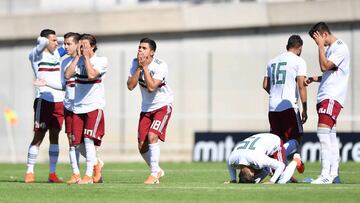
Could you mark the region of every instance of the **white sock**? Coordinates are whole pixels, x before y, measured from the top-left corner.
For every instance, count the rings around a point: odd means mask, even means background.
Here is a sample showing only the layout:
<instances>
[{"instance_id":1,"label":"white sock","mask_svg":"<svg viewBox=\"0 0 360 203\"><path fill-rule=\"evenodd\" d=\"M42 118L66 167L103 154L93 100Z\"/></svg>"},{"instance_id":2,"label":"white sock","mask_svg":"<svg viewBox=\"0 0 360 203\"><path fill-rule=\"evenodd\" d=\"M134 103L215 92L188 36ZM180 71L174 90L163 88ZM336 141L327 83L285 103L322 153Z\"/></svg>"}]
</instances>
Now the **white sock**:
<instances>
[{"instance_id":1,"label":"white sock","mask_svg":"<svg viewBox=\"0 0 360 203\"><path fill-rule=\"evenodd\" d=\"M277 182L277 183L282 184L287 183L291 178L296 168L297 164L297 162L295 161L291 161L286 167L282 174L281 175L278 181Z\"/></svg>"},{"instance_id":2,"label":"white sock","mask_svg":"<svg viewBox=\"0 0 360 203\"><path fill-rule=\"evenodd\" d=\"M330 128L326 128L318 127L317 131L317 135L319 139L320 143L321 151L320 149L321 163L322 166L321 175L325 176L329 176L330 172L331 156L331 147L330 132Z\"/></svg>"},{"instance_id":3,"label":"white sock","mask_svg":"<svg viewBox=\"0 0 360 203\"><path fill-rule=\"evenodd\" d=\"M84 138L85 147L86 151L86 175L92 177L93 173L93 168L96 162L96 152L93 140L89 138Z\"/></svg>"},{"instance_id":4,"label":"white sock","mask_svg":"<svg viewBox=\"0 0 360 203\"><path fill-rule=\"evenodd\" d=\"M148 152L142 153L141 154L141 155L149 167L150 167L150 152L149 151L151 150L146 151Z\"/></svg>"},{"instance_id":5,"label":"white sock","mask_svg":"<svg viewBox=\"0 0 360 203\"><path fill-rule=\"evenodd\" d=\"M34 166L36 163L37 156L39 151L39 147L35 145L30 145L28 151L27 168L26 174L27 173L34 173Z\"/></svg>"},{"instance_id":6,"label":"white sock","mask_svg":"<svg viewBox=\"0 0 360 203\"><path fill-rule=\"evenodd\" d=\"M333 176L338 176L339 166L340 157L339 146L338 140L336 134L336 127L333 127L331 130L330 134L331 148L331 160L330 165L331 163L330 171L330 175Z\"/></svg>"},{"instance_id":7,"label":"white sock","mask_svg":"<svg viewBox=\"0 0 360 203\"><path fill-rule=\"evenodd\" d=\"M155 144L149 144L149 149L150 161L150 165L151 175L157 177L157 173L158 173L160 169L159 165L160 151L160 147L158 143L153 143Z\"/></svg>"},{"instance_id":8,"label":"white sock","mask_svg":"<svg viewBox=\"0 0 360 203\"><path fill-rule=\"evenodd\" d=\"M72 168L73 174L80 174L79 167L78 168L78 163L76 155L76 151L77 151L75 147L76 146L70 146L69 150L69 154L70 162Z\"/></svg>"},{"instance_id":9,"label":"white sock","mask_svg":"<svg viewBox=\"0 0 360 203\"><path fill-rule=\"evenodd\" d=\"M297 140L293 139L290 140L283 145L285 149L285 153L286 157L287 157L293 153L295 153L297 151L299 144Z\"/></svg>"},{"instance_id":10,"label":"white sock","mask_svg":"<svg viewBox=\"0 0 360 203\"><path fill-rule=\"evenodd\" d=\"M49 161L50 159L49 172L51 173L55 173L56 171L56 166L58 161L59 153L59 145L57 144L50 144L49 149Z\"/></svg>"}]
</instances>

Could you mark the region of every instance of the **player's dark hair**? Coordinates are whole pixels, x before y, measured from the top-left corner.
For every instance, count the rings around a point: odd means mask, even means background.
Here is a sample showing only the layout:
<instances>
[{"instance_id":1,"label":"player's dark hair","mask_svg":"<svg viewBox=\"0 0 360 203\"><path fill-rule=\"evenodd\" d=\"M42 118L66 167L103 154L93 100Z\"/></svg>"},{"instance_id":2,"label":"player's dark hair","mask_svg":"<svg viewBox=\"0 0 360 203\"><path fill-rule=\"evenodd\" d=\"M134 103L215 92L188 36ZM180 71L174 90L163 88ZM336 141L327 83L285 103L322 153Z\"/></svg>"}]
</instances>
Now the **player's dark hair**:
<instances>
[{"instance_id":1,"label":"player's dark hair","mask_svg":"<svg viewBox=\"0 0 360 203\"><path fill-rule=\"evenodd\" d=\"M310 30L309 33L310 37L314 38L313 37L314 33L318 31L319 32L322 34L322 33L327 32L330 34L331 34L330 30L328 26L325 22L320 22L316 23Z\"/></svg>"},{"instance_id":2,"label":"player's dark hair","mask_svg":"<svg viewBox=\"0 0 360 203\"><path fill-rule=\"evenodd\" d=\"M303 45L303 41L299 35L291 35L288 40L288 42L286 48L288 51L291 48L298 48L302 46Z\"/></svg>"},{"instance_id":3,"label":"player's dark hair","mask_svg":"<svg viewBox=\"0 0 360 203\"><path fill-rule=\"evenodd\" d=\"M80 39L81 35L79 33L69 32L64 35L64 39L66 39L72 37L75 43L78 43Z\"/></svg>"},{"instance_id":4,"label":"player's dark hair","mask_svg":"<svg viewBox=\"0 0 360 203\"><path fill-rule=\"evenodd\" d=\"M40 36L43 37L49 38L47 37L52 34L52 35L56 35L56 32L54 30L48 29L44 29L40 32Z\"/></svg>"},{"instance_id":5,"label":"player's dark hair","mask_svg":"<svg viewBox=\"0 0 360 203\"><path fill-rule=\"evenodd\" d=\"M97 44L96 46L97 42L95 36L92 36L94 35L83 33L85 34L81 35L80 40L87 40L91 43L89 44L94 47L93 50L94 53L97 49Z\"/></svg>"},{"instance_id":6,"label":"player's dark hair","mask_svg":"<svg viewBox=\"0 0 360 203\"><path fill-rule=\"evenodd\" d=\"M148 43L151 50L153 50L155 53L156 49L156 45L155 41L149 38L144 38L140 40L140 43Z\"/></svg>"},{"instance_id":7,"label":"player's dark hair","mask_svg":"<svg viewBox=\"0 0 360 203\"><path fill-rule=\"evenodd\" d=\"M243 172L244 171L240 170L239 177L239 183L255 183L255 181L254 176L252 176Z\"/></svg>"}]
</instances>

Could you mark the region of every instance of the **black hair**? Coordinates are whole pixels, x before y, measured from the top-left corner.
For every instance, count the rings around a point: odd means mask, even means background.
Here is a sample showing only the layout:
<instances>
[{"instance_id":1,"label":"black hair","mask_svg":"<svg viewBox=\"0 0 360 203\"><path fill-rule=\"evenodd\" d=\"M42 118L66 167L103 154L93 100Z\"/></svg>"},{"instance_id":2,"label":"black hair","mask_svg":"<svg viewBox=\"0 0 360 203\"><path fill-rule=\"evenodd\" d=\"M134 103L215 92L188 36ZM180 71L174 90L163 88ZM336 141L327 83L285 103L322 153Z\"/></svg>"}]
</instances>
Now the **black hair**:
<instances>
[{"instance_id":1,"label":"black hair","mask_svg":"<svg viewBox=\"0 0 360 203\"><path fill-rule=\"evenodd\" d=\"M40 32L40 36L43 37L49 38L47 37L50 35L56 35L56 32L54 30L48 29L44 29Z\"/></svg>"},{"instance_id":2,"label":"black hair","mask_svg":"<svg viewBox=\"0 0 360 203\"><path fill-rule=\"evenodd\" d=\"M97 44L96 46L97 42L95 36L92 36L94 35L84 33L84 34L81 35L80 40L87 40L91 43L89 44L94 47L93 50L94 53L97 49Z\"/></svg>"},{"instance_id":3,"label":"black hair","mask_svg":"<svg viewBox=\"0 0 360 203\"><path fill-rule=\"evenodd\" d=\"M153 50L155 53L156 49L156 45L155 41L149 38L144 38L140 40L140 43L148 43L151 50Z\"/></svg>"},{"instance_id":4,"label":"black hair","mask_svg":"<svg viewBox=\"0 0 360 203\"><path fill-rule=\"evenodd\" d=\"M322 34L322 33L327 32L330 34L331 34L330 30L328 26L325 22L320 22L316 23L310 30L309 33L310 37L314 38L313 37L314 33L318 31L319 32Z\"/></svg>"},{"instance_id":5,"label":"black hair","mask_svg":"<svg viewBox=\"0 0 360 203\"><path fill-rule=\"evenodd\" d=\"M80 39L81 35L79 33L69 32L64 35L64 39L72 37L74 41L74 42L78 43Z\"/></svg>"},{"instance_id":6,"label":"black hair","mask_svg":"<svg viewBox=\"0 0 360 203\"><path fill-rule=\"evenodd\" d=\"M302 46L303 45L303 41L299 35L291 35L288 40L288 42L286 48L288 51L291 48L298 48Z\"/></svg>"},{"instance_id":7,"label":"black hair","mask_svg":"<svg viewBox=\"0 0 360 203\"><path fill-rule=\"evenodd\" d=\"M239 183L255 183L255 181L254 176L248 175L250 174L246 174L241 170L240 169L239 178Z\"/></svg>"}]
</instances>

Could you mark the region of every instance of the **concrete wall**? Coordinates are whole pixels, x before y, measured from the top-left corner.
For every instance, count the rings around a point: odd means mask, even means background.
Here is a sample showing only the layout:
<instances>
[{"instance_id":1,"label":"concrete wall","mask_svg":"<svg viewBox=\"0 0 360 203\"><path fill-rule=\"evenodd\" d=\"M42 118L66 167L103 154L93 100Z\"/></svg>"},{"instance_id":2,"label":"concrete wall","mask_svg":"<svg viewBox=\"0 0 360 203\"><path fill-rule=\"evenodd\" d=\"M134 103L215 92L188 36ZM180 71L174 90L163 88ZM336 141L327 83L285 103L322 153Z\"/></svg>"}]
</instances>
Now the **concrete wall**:
<instances>
[{"instance_id":1,"label":"concrete wall","mask_svg":"<svg viewBox=\"0 0 360 203\"><path fill-rule=\"evenodd\" d=\"M169 5L157 7L115 8L111 11L70 13L48 13L0 17L0 26L4 28L0 34L0 56L1 64L0 73L3 77L0 83L0 109L9 106L17 112L19 119L18 124L9 131L6 127L4 119L0 116L0 142L4 144L0 149L0 161L10 161L9 132L13 135L16 148L16 160L23 163L26 159L28 146L32 138L32 129L33 113L32 106L34 91L31 83L33 75L27 56L35 43L35 39L41 29L48 27L53 28L61 35L68 31L88 32L97 35L99 43L99 54L109 58L109 71L105 79L107 106L105 111L106 121L106 135L102 149L102 157L107 161L138 161L142 159L137 153L137 124L140 108L141 98L139 90L129 92L125 87L131 60L136 55L138 40L144 36L150 36L158 42L157 57L164 59L169 64L170 84L175 94L174 111L168 129L167 143L162 144L162 160L183 161L191 160L194 131L268 131L267 110L267 96L262 88L262 81L267 61L278 54L284 51L288 37L294 33L300 34L304 41L303 57L307 62L309 75L320 74L318 66L316 45L306 33L312 24L321 20L329 22L334 34L345 41L348 45L352 55L351 76L347 101L338 122L338 131L360 131L359 119L360 109L356 105L360 100L360 95L356 88L360 83L353 79L360 76L360 72L356 68L360 62L358 57L360 50L355 44L359 44L360 34L359 14L354 12L360 8L358 1L347 0L343 1L298 2L290 3L256 3L193 5ZM305 127L305 131L315 131L317 119L315 109L317 85L311 85L308 92L309 119ZM62 132L61 140L61 161L68 161L66 137ZM47 161L48 140L42 144L39 161Z\"/></svg>"}]
</instances>

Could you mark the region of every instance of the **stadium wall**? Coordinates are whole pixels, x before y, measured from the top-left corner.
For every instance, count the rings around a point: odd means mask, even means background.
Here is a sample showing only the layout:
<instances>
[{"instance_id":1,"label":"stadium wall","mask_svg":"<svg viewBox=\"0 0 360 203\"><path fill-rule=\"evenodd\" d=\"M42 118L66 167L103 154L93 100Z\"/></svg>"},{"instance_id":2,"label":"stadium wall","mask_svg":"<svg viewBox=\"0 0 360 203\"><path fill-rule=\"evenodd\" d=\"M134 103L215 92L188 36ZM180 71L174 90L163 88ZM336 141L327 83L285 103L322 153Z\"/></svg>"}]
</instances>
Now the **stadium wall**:
<instances>
[{"instance_id":1,"label":"stadium wall","mask_svg":"<svg viewBox=\"0 0 360 203\"><path fill-rule=\"evenodd\" d=\"M69 31L94 34L98 37L99 54L109 58L109 69L105 81L107 106L105 110L106 124L106 136L103 143L101 154L105 161L140 161L141 157L137 153L137 122L140 109L141 97L139 90L128 92L126 85L131 59L136 56L138 41L143 36L153 37L158 43L157 56L165 60L169 66L169 82L175 94L174 111L168 129L167 143L161 145L163 161L191 161L194 138L194 132L205 131L209 132L226 131L244 132L255 131L268 131L267 110L267 96L262 87L262 81L265 71L265 66L268 60L285 50L287 39L293 33L299 34L304 40L303 56L308 66L308 75L319 74L317 47L307 33L311 25L318 21L325 21L329 23L333 33L347 43L352 54L351 65L351 76L346 104L339 118L337 130L343 132L360 132L360 108L355 104L360 104L360 93L356 88L360 83L356 78L360 76L360 71L355 68L360 64L358 43L360 39L360 14L356 12L360 7L360 2L354 0L319 1L274 3L207 4L198 5L182 4L170 4L155 6L121 7L98 11L90 10L80 10L76 12L35 12L19 15L0 15L0 55L1 63L0 74L4 76L0 82L0 108L10 107L15 110L19 119L15 126L7 127L4 117L0 117L0 142L4 144L0 149L0 162L11 162L11 144L9 136L13 137L17 162L25 162L27 149L32 137L33 106L34 90L32 83L33 74L28 59L28 53L35 44L35 39L42 28L54 28L60 36ZM308 91L309 120L304 127L305 131L315 131L317 119L315 108L317 85L311 85ZM62 131L60 140L61 148L61 161L68 162L66 135ZM47 161L48 140L44 140L40 152L39 161Z\"/></svg>"}]
</instances>

